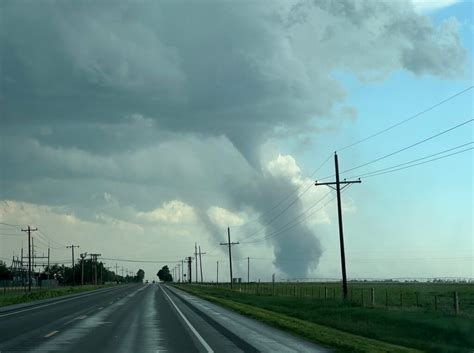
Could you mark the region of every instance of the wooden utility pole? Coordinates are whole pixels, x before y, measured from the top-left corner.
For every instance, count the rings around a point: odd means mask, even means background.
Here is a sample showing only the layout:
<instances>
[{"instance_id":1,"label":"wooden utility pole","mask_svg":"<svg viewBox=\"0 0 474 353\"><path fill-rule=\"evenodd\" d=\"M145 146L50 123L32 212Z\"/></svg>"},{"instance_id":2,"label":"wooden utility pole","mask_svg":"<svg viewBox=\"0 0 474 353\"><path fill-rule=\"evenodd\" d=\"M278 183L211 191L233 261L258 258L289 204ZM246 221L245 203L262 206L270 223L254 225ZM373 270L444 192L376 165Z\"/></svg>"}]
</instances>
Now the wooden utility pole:
<instances>
[{"instance_id":1,"label":"wooden utility pole","mask_svg":"<svg viewBox=\"0 0 474 353\"><path fill-rule=\"evenodd\" d=\"M66 246L66 248L71 248L72 252L72 286L75 286L75 261L74 252L74 248L79 248L79 246L77 245L73 245L73 244L70 246Z\"/></svg>"},{"instance_id":2,"label":"wooden utility pole","mask_svg":"<svg viewBox=\"0 0 474 353\"><path fill-rule=\"evenodd\" d=\"M187 259L188 263L188 282L191 283L192 283L192 268L191 261L192 263L192 258L190 255Z\"/></svg>"},{"instance_id":3,"label":"wooden utility pole","mask_svg":"<svg viewBox=\"0 0 474 353\"><path fill-rule=\"evenodd\" d=\"M232 256L231 249L232 245L236 245L240 243L238 242L234 242L232 243L230 239L230 229L229 227L227 228L228 232L228 242L226 243L220 243L220 245L228 246L229 256L230 275L230 282L231 290L233 287L233 282L232 263Z\"/></svg>"},{"instance_id":4,"label":"wooden utility pole","mask_svg":"<svg viewBox=\"0 0 474 353\"><path fill-rule=\"evenodd\" d=\"M250 283L249 278L249 274L250 264L250 260L249 262L250 258L248 256L247 260L248 264L247 263L248 267L247 265L248 269L248 272L247 270L248 274L247 276L248 278L247 283Z\"/></svg>"},{"instance_id":5,"label":"wooden utility pole","mask_svg":"<svg viewBox=\"0 0 474 353\"><path fill-rule=\"evenodd\" d=\"M198 262L197 255L198 257L197 248L197 243L195 243L195 254L194 252L195 258L195 281L197 284L198 280Z\"/></svg>"},{"instance_id":6,"label":"wooden utility pole","mask_svg":"<svg viewBox=\"0 0 474 353\"><path fill-rule=\"evenodd\" d=\"M202 259L201 255L205 255L206 254L205 252L201 252L200 245L199 247L199 251L198 255L199 255L200 273L201 279L201 283L203 283L203 276L202 263Z\"/></svg>"},{"instance_id":7,"label":"wooden utility pole","mask_svg":"<svg viewBox=\"0 0 474 353\"><path fill-rule=\"evenodd\" d=\"M27 229L21 229L21 231L28 232L28 290L31 291L31 232L37 231L38 229L36 228L32 229L29 225Z\"/></svg>"},{"instance_id":8,"label":"wooden utility pole","mask_svg":"<svg viewBox=\"0 0 474 353\"><path fill-rule=\"evenodd\" d=\"M315 186L324 185L328 186L336 190L337 196L338 220L339 227L340 249L341 260L342 276L342 291L343 299L346 300L347 298L347 278L346 274L345 253L344 245L343 228L342 214L341 197L341 185L344 185L342 189L346 187L350 184L357 183L361 183L361 180L349 181L345 179L341 182L339 177L339 173L338 158L337 153L334 154L335 167L335 171L336 181L334 182L319 183L316 181ZM334 188L333 185L337 186Z\"/></svg>"},{"instance_id":9,"label":"wooden utility pole","mask_svg":"<svg viewBox=\"0 0 474 353\"><path fill-rule=\"evenodd\" d=\"M91 258L92 266L93 264L94 274L94 285L97 285L97 258L102 255L100 254L90 254ZM123 275L123 267L122 269L122 277Z\"/></svg>"},{"instance_id":10,"label":"wooden utility pole","mask_svg":"<svg viewBox=\"0 0 474 353\"><path fill-rule=\"evenodd\" d=\"M216 278L216 284L220 283L219 282L219 261L217 261L217 265Z\"/></svg>"},{"instance_id":11,"label":"wooden utility pole","mask_svg":"<svg viewBox=\"0 0 474 353\"><path fill-rule=\"evenodd\" d=\"M84 264L85 258L87 255L87 251L86 253L82 253L80 254L81 262L81 285L84 285Z\"/></svg>"}]
</instances>

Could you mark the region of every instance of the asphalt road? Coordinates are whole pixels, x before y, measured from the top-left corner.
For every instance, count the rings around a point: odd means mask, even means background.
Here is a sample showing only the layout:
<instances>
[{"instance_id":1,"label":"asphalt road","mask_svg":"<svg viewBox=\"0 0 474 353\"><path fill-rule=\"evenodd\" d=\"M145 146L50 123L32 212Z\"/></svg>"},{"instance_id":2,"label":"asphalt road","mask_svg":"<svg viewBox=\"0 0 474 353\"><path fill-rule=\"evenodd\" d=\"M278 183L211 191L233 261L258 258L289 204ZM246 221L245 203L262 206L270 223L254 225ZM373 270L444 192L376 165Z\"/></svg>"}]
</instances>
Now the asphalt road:
<instances>
[{"instance_id":1,"label":"asphalt road","mask_svg":"<svg viewBox=\"0 0 474 353\"><path fill-rule=\"evenodd\" d=\"M149 353L175 352L180 353L209 352L326 352L326 350L282 331L270 327L217 306L171 287L155 284L122 286L102 291L90 292L83 296L61 299L33 307L26 307L0 312L0 353L13 352L104 352L117 353L126 352Z\"/></svg>"}]
</instances>

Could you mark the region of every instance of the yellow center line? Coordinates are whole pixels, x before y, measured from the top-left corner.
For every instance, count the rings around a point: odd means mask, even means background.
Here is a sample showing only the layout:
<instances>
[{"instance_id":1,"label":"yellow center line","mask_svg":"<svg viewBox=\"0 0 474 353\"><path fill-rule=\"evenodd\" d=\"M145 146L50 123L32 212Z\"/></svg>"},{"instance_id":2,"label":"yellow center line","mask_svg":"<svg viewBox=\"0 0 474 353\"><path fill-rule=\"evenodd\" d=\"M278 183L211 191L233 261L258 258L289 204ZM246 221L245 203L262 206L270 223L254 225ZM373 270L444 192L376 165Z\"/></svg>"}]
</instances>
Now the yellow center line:
<instances>
[{"instance_id":1,"label":"yellow center line","mask_svg":"<svg viewBox=\"0 0 474 353\"><path fill-rule=\"evenodd\" d=\"M60 331L53 331L44 336L44 338L48 338L54 335Z\"/></svg>"}]
</instances>

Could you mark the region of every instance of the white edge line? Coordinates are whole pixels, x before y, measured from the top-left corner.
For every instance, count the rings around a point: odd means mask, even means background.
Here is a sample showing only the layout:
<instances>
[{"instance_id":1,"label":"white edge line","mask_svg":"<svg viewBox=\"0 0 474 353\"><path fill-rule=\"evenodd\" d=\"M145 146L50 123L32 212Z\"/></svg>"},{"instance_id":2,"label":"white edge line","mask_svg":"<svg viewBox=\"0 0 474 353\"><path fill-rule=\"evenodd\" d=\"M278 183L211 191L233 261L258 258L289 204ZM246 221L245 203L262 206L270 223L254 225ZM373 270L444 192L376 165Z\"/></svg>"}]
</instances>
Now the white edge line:
<instances>
[{"instance_id":1,"label":"white edge line","mask_svg":"<svg viewBox=\"0 0 474 353\"><path fill-rule=\"evenodd\" d=\"M104 291L99 291L101 292L89 293L88 293L71 298L55 301L54 302L25 309L11 312L9 313L4 314L0 314L0 318L17 314L24 312L30 311L49 306L58 304L69 301L86 297L97 294L104 293ZM105 291L106 292L113 290L115 288Z\"/></svg>"},{"instance_id":2,"label":"white edge line","mask_svg":"<svg viewBox=\"0 0 474 353\"><path fill-rule=\"evenodd\" d=\"M195 335L207 351L209 353L215 353L212 349L197 331L188 320L177 306L166 292L160 284L160 287L163 292L168 298L171 303L187 325L188 325L191 330Z\"/></svg>"}]
</instances>

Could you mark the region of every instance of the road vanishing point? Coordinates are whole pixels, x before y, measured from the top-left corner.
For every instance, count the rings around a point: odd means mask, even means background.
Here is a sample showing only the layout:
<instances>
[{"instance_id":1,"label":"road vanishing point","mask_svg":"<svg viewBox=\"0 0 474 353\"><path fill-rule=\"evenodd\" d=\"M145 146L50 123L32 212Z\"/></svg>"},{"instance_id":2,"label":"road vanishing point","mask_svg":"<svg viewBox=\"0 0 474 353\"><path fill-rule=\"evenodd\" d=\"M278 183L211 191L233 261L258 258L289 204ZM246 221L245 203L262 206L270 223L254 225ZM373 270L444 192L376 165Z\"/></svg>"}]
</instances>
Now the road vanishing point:
<instances>
[{"instance_id":1,"label":"road vanishing point","mask_svg":"<svg viewBox=\"0 0 474 353\"><path fill-rule=\"evenodd\" d=\"M184 292L173 287L161 284L119 286L30 304L0 308L0 352L64 352L151 353L175 352L180 353L203 352L207 353L260 352L327 352L327 350L290 334L245 317Z\"/></svg>"}]
</instances>

